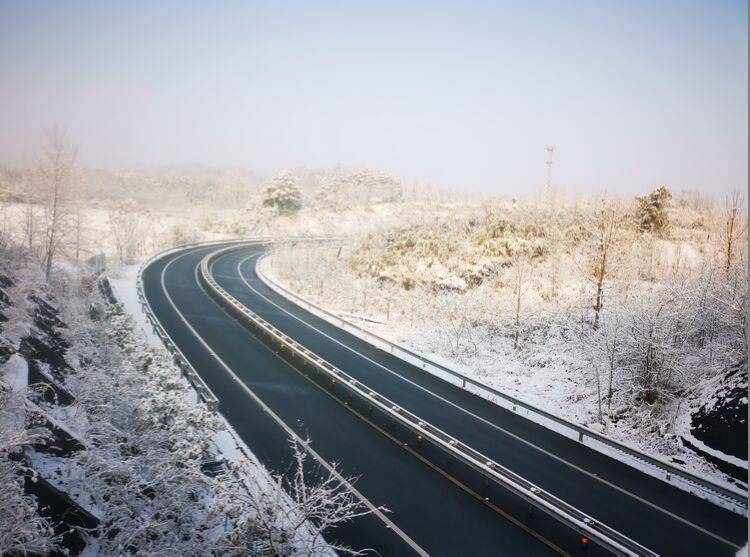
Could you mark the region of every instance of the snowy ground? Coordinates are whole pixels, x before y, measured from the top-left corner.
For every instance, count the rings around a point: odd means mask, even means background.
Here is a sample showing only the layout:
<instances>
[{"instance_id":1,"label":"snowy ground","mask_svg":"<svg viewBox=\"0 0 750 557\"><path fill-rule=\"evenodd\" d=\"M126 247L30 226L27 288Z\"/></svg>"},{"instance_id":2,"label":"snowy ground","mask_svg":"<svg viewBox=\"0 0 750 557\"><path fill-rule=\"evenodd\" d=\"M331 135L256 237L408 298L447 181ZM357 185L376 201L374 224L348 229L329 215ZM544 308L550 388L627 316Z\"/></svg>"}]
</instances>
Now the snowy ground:
<instances>
[{"instance_id":1,"label":"snowy ground","mask_svg":"<svg viewBox=\"0 0 750 557\"><path fill-rule=\"evenodd\" d=\"M626 413L616 416L603 427L597 420L597 392L590 375L590 360L587 355L587 346L565 325L559 325L548 315L531 316L528 320L524 342L519 350L514 350L512 337L489 330L474 331L482 340L473 351L464 351L458 355L450 349L444 325L436 319L412 319L404 307L395 308L386 315L352 311L351 297L327 292L331 287L321 290L286 277L276 269L272 257L261 263L263 272L286 288L371 332L423 355L493 388L578 424L586 426L653 456L667 460L692 472L724 485L730 484L746 490L745 485L719 470L705 459L680 443L679 435L689 435L689 422L698 402L687 404L673 403L667 410L677 427L671 428L657 422L644 413ZM747 461L712 449L711 454L747 470ZM328 277L327 284L337 282Z\"/></svg>"},{"instance_id":2,"label":"snowy ground","mask_svg":"<svg viewBox=\"0 0 750 557\"><path fill-rule=\"evenodd\" d=\"M161 341L155 333L142 308L139 301L136 287L138 274L141 263L131 265L121 266L114 271L109 273L108 278L117 299L123 305L123 309L133 318L135 324L135 328L143 335L143 339L147 341L150 346L161 346Z\"/></svg>"}]
</instances>

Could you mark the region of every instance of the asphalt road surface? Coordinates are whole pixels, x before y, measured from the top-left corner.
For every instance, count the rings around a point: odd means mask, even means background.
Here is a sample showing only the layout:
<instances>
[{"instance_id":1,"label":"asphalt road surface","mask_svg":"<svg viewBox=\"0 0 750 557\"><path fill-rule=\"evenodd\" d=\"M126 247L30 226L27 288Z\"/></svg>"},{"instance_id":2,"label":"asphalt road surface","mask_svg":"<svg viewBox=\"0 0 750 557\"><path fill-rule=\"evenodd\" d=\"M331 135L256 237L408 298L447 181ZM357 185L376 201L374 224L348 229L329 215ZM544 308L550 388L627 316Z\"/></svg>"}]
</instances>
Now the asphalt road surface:
<instances>
[{"instance_id":1,"label":"asphalt road surface","mask_svg":"<svg viewBox=\"0 0 750 557\"><path fill-rule=\"evenodd\" d=\"M147 267L143 274L145 294L161 323L219 399L221 411L260 460L273 471L286 471L291 453L287 436L279 421L311 440L313 449L327 462L338 462L343 475L359 477L355 487L371 504L387 506L389 513L365 516L327 536L354 546L372 548L383 555L543 555L556 553L534 526L520 528L402 448L314 384L234 320L204 291L197 278L197 268L202 258L218 247L193 248L163 257ZM264 250L260 245L233 249L215 260L211 270L217 282L238 300L290 337L386 397L581 510L662 555L732 556L747 541L747 520L601 454L426 373L307 312L269 289L255 274L255 263Z\"/></svg>"}]
</instances>

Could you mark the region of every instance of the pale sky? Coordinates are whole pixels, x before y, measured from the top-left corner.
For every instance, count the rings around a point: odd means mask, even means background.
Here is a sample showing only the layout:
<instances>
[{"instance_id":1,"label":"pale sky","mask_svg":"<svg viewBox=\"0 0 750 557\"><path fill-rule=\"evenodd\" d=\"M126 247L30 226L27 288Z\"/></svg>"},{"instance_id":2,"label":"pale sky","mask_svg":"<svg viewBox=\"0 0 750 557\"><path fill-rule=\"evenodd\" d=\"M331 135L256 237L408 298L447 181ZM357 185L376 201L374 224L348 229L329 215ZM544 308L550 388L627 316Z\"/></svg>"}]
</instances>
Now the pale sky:
<instances>
[{"instance_id":1,"label":"pale sky","mask_svg":"<svg viewBox=\"0 0 750 557\"><path fill-rule=\"evenodd\" d=\"M747 189L748 158L747 3L734 1L448 2L209 2L49 2L0 0L0 161L28 160L46 130L56 123L65 127L86 166L151 166L174 163L241 166L266 174L290 167L359 163L449 186L502 194L521 193L544 182L545 144L557 149L552 181L570 188L628 193L644 191L664 182L674 188L721 192Z\"/></svg>"}]
</instances>

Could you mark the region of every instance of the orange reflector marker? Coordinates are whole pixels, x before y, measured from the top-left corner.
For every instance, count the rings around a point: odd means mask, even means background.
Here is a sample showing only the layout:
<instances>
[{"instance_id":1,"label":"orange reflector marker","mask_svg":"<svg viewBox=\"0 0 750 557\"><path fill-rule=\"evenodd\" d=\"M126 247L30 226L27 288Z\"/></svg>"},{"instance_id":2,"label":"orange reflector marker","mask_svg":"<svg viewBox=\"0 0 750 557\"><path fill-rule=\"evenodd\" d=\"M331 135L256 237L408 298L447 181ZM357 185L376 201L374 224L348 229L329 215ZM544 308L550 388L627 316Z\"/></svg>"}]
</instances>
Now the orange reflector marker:
<instances>
[{"instance_id":1,"label":"orange reflector marker","mask_svg":"<svg viewBox=\"0 0 750 557\"><path fill-rule=\"evenodd\" d=\"M587 546L589 542L589 539L585 536L581 536L580 541L582 546Z\"/></svg>"}]
</instances>

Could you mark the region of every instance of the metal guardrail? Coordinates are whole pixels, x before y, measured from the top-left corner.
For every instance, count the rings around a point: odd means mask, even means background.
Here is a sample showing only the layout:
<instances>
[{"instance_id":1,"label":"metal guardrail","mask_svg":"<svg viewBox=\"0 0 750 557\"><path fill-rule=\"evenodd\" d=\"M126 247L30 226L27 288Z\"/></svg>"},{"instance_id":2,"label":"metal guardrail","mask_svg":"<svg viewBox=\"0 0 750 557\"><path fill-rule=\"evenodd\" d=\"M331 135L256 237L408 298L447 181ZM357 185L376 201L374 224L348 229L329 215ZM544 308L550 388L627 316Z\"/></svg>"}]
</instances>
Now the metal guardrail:
<instances>
[{"instance_id":1,"label":"metal guardrail","mask_svg":"<svg viewBox=\"0 0 750 557\"><path fill-rule=\"evenodd\" d=\"M610 438L586 427L569 421L561 417L488 386L455 370L427 358L423 355L408 349L363 328L300 296L272 279L261 270L261 262L270 256L266 253L257 261L256 272L261 280L270 287L297 304L325 315L335 320L335 324L345 330L349 330L387 347L388 351L398 357L406 356L417 361L419 367L427 372L427 365L458 381L458 387L490 397L503 400L513 412L517 412L519 408L564 428L573 433L572 437L582 443L588 438L626 455L638 461L643 462L661 471L662 475L650 474L674 485L673 480L680 479L685 485L683 489L705 499L707 495L722 498L740 514L748 515L748 494L740 491L731 489L696 475L673 464ZM586 445L593 449L597 450L596 446Z\"/></svg>"},{"instance_id":2,"label":"metal guardrail","mask_svg":"<svg viewBox=\"0 0 750 557\"><path fill-rule=\"evenodd\" d=\"M154 262L168 255L194 247L208 247L212 245L269 243L273 240L268 237L256 237L254 238L218 240L213 241L191 242L177 246L153 255L140 266L137 276L137 295L142 308L154 332L161 340L165 347L172 355L175 362L210 410L214 411L218 410L219 400L205 383L173 340L160 323L154 313L144 293L142 276L145 269ZM321 241L331 241L335 238L321 238ZM301 238L288 238L293 241Z\"/></svg>"},{"instance_id":3,"label":"metal guardrail","mask_svg":"<svg viewBox=\"0 0 750 557\"><path fill-rule=\"evenodd\" d=\"M266 237L252 240L226 240L203 242L195 242L182 245L155 254L142 264L137 275L137 294L139 302L154 332L161 340L164 346L172 356L175 364L179 367L183 374L193 387L201 399L211 411L217 411L219 404L218 399L195 370L192 365L158 320L153 311L149 302L144 293L142 276L145 269L154 262L170 254L187 249L191 247L218 245L229 243L242 243L263 242L268 240Z\"/></svg>"},{"instance_id":4,"label":"metal guardrail","mask_svg":"<svg viewBox=\"0 0 750 557\"><path fill-rule=\"evenodd\" d=\"M352 395L365 400L396 422L408 428L483 475L560 522L616 555L627 556L656 556L657 554L617 531L602 523L477 451L371 389L348 374L334 366L277 329L248 308L218 284L210 271L210 262L217 257L237 247L232 246L209 253L201 262L199 276L212 294L217 297L250 325L275 341L280 347L289 349L305 362L327 375L331 381L342 386Z\"/></svg>"}]
</instances>

